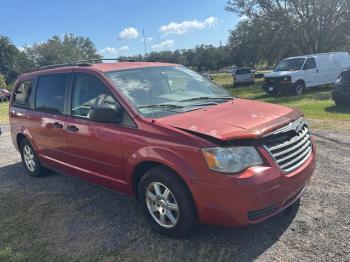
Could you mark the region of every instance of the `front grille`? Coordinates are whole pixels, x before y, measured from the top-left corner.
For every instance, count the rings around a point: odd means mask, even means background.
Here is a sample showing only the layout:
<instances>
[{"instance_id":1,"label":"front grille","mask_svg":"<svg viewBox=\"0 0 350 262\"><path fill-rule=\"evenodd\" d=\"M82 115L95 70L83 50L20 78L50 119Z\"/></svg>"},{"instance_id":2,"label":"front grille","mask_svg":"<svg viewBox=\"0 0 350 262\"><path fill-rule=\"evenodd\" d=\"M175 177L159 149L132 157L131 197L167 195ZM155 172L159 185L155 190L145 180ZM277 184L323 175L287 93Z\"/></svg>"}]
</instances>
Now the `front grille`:
<instances>
[{"instance_id":1,"label":"front grille","mask_svg":"<svg viewBox=\"0 0 350 262\"><path fill-rule=\"evenodd\" d=\"M311 139L308 127L306 123L301 119L281 129L276 131L269 137L268 142L264 143L264 148L268 151L283 171L287 173L294 170L300 166L308 159L311 154L312 150L312 146Z\"/></svg>"},{"instance_id":2,"label":"front grille","mask_svg":"<svg viewBox=\"0 0 350 262\"><path fill-rule=\"evenodd\" d=\"M283 80L284 82L284 78L286 77L265 77L265 83L268 84L272 84L270 85L277 84L277 85L280 84Z\"/></svg>"}]
</instances>

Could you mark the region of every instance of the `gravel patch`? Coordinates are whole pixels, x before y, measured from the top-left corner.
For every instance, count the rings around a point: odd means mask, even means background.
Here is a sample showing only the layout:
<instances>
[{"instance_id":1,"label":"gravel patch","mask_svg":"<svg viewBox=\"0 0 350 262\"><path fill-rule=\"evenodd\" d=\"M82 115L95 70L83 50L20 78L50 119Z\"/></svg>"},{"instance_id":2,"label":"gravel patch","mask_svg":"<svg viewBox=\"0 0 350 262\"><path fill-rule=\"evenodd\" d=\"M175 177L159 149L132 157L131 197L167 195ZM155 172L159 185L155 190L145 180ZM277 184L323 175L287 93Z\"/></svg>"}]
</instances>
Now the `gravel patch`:
<instances>
[{"instance_id":1,"label":"gravel patch","mask_svg":"<svg viewBox=\"0 0 350 262\"><path fill-rule=\"evenodd\" d=\"M316 170L309 187L301 198L300 205L289 215L284 214L278 215L263 223L245 228L226 228L201 226L189 237L182 239L170 239L150 231L135 201L131 199L86 183L73 177L52 173L42 178L32 178L25 175L18 152L13 147L6 125L0 138L0 260L10 259L36 261L253 261L350 261L350 148L349 144L350 132L337 133L319 132L316 140L318 161Z\"/></svg>"}]
</instances>

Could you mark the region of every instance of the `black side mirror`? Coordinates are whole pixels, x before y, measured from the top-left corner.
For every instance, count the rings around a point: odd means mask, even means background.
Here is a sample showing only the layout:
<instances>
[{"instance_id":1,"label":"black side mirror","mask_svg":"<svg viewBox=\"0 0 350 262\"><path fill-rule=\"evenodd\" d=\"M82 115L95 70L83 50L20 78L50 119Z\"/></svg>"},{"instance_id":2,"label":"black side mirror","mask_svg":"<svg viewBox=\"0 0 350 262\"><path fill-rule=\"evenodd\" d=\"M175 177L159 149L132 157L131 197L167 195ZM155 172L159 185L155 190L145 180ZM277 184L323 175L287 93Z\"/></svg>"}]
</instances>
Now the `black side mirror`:
<instances>
[{"instance_id":1,"label":"black side mirror","mask_svg":"<svg viewBox=\"0 0 350 262\"><path fill-rule=\"evenodd\" d=\"M114 106L110 105L92 105L89 111L89 119L96 122L105 123L120 123L122 122L123 110L121 106L117 105Z\"/></svg>"}]
</instances>

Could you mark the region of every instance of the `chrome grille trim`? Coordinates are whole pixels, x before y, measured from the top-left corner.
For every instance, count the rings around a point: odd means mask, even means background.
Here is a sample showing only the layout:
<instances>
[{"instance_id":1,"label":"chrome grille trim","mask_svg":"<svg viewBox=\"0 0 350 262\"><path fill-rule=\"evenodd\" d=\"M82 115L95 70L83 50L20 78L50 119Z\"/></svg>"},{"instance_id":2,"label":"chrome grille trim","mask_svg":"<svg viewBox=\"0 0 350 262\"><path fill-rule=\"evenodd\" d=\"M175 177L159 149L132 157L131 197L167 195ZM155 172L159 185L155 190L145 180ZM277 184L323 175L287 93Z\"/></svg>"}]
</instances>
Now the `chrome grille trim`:
<instances>
[{"instance_id":1,"label":"chrome grille trim","mask_svg":"<svg viewBox=\"0 0 350 262\"><path fill-rule=\"evenodd\" d=\"M310 157L312 150L312 145L311 138L307 124L300 118L294 122L276 131L269 135L269 139L267 141L263 146L266 150L285 173L288 173L294 170L303 164Z\"/></svg>"}]
</instances>

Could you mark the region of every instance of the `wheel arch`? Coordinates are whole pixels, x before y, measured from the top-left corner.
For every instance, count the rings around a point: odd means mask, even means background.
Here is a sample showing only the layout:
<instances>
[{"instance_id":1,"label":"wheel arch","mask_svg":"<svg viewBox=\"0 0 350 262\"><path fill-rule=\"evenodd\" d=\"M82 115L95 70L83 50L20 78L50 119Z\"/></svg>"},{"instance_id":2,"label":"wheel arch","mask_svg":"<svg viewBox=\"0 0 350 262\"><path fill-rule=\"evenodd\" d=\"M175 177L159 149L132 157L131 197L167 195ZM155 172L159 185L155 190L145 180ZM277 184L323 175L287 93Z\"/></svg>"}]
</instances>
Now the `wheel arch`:
<instances>
[{"instance_id":1,"label":"wheel arch","mask_svg":"<svg viewBox=\"0 0 350 262\"><path fill-rule=\"evenodd\" d=\"M142 178L146 173L148 171L153 168L158 167L163 167L174 173L181 183L185 186L192 197L192 198L194 202L194 199L192 193L188 184L182 176L175 170L169 166L161 162L156 161L152 160L145 160L147 161L140 162L134 169L132 175L132 192L136 199L139 200L138 191L139 184Z\"/></svg>"},{"instance_id":2,"label":"wheel arch","mask_svg":"<svg viewBox=\"0 0 350 262\"><path fill-rule=\"evenodd\" d=\"M306 86L306 84L304 80L302 79L300 79L296 81L295 84L296 86L298 83L302 83L305 88Z\"/></svg>"}]
</instances>

